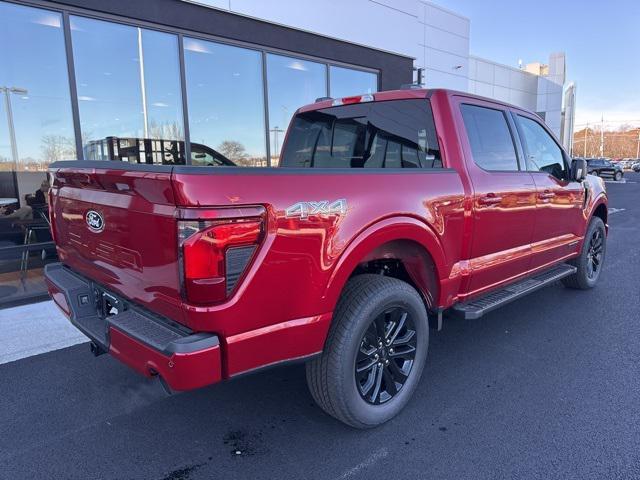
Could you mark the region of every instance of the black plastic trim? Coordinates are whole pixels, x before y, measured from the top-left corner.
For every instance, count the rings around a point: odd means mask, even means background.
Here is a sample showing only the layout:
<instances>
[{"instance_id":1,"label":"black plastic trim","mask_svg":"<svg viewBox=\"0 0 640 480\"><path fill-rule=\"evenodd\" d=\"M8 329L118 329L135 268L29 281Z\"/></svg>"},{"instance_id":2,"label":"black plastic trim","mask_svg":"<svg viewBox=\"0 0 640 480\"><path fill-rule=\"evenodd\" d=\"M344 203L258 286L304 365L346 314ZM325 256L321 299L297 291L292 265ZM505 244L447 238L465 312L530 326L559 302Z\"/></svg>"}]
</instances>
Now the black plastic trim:
<instances>
[{"instance_id":1,"label":"black plastic trim","mask_svg":"<svg viewBox=\"0 0 640 480\"><path fill-rule=\"evenodd\" d=\"M360 175L364 174L373 175L398 174L431 174L456 173L456 170L451 168L316 168L272 167L237 167L177 166L173 168L175 174L181 174L204 175L210 174L225 175Z\"/></svg>"},{"instance_id":2,"label":"black plastic trim","mask_svg":"<svg viewBox=\"0 0 640 480\"><path fill-rule=\"evenodd\" d=\"M53 171L64 168L116 170L137 171L147 171L171 173L175 165L166 165L139 163L132 163L114 160L97 161L95 160L65 160L53 162L49 166L49 171Z\"/></svg>"},{"instance_id":3,"label":"black plastic trim","mask_svg":"<svg viewBox=\"0 0 640 480\"><path fill-rule=\"evenodd\" d=\"M221 167L199 166L143 164L114 161L108 161L70 160L66 161L57 161L49 165L49 171L55 171L62 168L140 171L147 171L197 175L332 175L336 174L345 175L374 174L380 175L389 174L431 174L456 173L456 169L450 168L318 168L274 167Z\"/></svg>"},{"instance_id":4,"label":"black plastic trim","mask_svg":"<svg viewBox=\"0 0 640 480\"><path fill-rule=\"evenodd\" d=\"M110 341L108 334L110 328L114 328L131 338L165 355L170 356L177 353L184 354L215 347L220 345L218 336L212 333L204 332L195 333L186 327L170 320L152 313L110 292L89 279L71 270L60 263L55 263L45 266L45 277L64 293L68 305L71 311L70 322L105 351L109 350ZM123 309L122 313L104 318L100 317L97 311L95 294L96 290L105 293L117 300ZM141 322L146 322L147 329L163 330L175 339L161 345L151 337L151 333L145 337L141 332L145 326ZM122 320L126 316L133 315L140 317L136 326L142 328L128 328ZM80 297L85 295L89 296L89 303L80 306ZM104 336L100 335L100 329L104 329Z\"/></svg>"},{"instance_id":5,"label":"black plastic trim","mask_svg":"<svg viewBox=\"0 0 640 480\"><path fill-rule=\"evenodd\" d=\"M322 355L322 351L298 357L287 359L282 360L263 365L257 367L233 374L228 378L233 379L241 378L245 376L263 372L275 368L279 367L295 365L309 361Z\"/></svg>"},{"instance_id":6,"label":"black plastic trim","mask_svg":"<svg viewBox=\"0 0 640 480\"><path fill-rule=\"evenodd\" d=\"M451 311L457 316L468 320L477 319L490 312L498 308L556 282L576 272L577 267L567 264L560 264L530 276L525 277L500 289L493 290L482 296L473 299L463 303L459 303L451 307Z\"/></svg>"}]
</instances>

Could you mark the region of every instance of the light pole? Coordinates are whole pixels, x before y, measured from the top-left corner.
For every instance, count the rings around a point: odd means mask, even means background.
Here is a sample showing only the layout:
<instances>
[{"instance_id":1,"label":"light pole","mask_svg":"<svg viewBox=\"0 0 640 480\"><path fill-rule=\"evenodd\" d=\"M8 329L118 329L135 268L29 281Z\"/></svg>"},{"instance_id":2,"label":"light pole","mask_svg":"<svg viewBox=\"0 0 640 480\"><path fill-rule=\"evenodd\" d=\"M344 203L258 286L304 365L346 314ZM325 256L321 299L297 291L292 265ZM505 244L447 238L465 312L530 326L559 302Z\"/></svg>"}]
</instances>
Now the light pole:
<instances>
[{"instance_id":1,"label":"light pole","mask_svg":"<svg viewBox=\"0 0 640 480\"><path fill-rule=\"evenodd\" d=\"M0 90L5 94L5 105L8 124L9 133L12 155L12 159L15 165L14 168L17 168L18 160L18 154L13 117L10 94L28 95L28 90L21 88L0 86Z\"/></svg>"},{"instance_id":2,"label":"light pole","mask_svg":"<svg viewBox=\"0 0 640 480\"><path fill-rule=\"evenodd\" d=\"M587 135L589 126L588 122L585 129L584 149L584 154L583 158L587 158Z\"/></svg>"},{"instance_id":3,"label":"light pole","mask_svg":"<svg viewBox=\"0 0 640 480\"><path fill-rule=\"evenodd\" d=\"M280 127L276 126L270 130L274 135L274 145L275 155L279 157L279 143L278 134L284 132L284 130L279 128Z\"/></svg>"},{"instance_id":4,"label":"light pole","mask_svg":"<svg viewBox=\"0 0 640 480\"><path fill-rule=\"evenodd\" d=\"M604 131L604 118L602 113L601 122L601 131L600 150L600 157L604 157L604 138L605 140Z\"/></svg>"}]
</instances>

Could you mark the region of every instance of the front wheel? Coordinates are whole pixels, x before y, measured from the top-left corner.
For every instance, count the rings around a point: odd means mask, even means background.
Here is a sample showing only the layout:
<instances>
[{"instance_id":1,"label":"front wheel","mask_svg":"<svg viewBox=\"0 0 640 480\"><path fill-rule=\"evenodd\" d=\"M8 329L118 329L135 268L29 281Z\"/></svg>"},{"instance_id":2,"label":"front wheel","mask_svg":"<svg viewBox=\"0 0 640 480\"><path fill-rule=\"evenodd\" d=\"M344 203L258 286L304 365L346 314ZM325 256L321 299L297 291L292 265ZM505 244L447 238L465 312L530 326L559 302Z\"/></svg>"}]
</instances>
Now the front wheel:
<instances>
[{"instance_id":1,"label":"front wheel","mask_svg":"<svg viewBox=\"0 0 640 480\"><path fill-rule=\"evenodd\" d=\"M568 262L578 268L576 273L563 279L564 285L570 288L581 289L589 289L595 286L601 274L604 262L606 250L606 232L604 222L598 217L593 217L587 229L580 255L580 256Z\"/></svg>"},{"instance_id":2,"label":"front wheel","mask_svg":"<svg viewBox=\"0 0 640 480\"><path fill-rule=\"evenodd\" d=\"M617 170L614 176L614 180L616 181L620 181L621 180L623 176L622 172L618 171Z\"/></svg>"},{"instance_id":3,"label":"front wheel","mask_svg":"<svg viewBox=\"0 0 640 480\"><path fill-rule=\"evenodd\" d=\"M394 278L366 274L357 276L349 280L335 310L333 322L322 355L308 363L306 369L308 385L313 398L323 410L337 419L355 428L370 428L382 424L398 414L410 399L420 379L427 355L429 330L426 308L418 292L410 284Z\"/></svg>"}]
</instances>

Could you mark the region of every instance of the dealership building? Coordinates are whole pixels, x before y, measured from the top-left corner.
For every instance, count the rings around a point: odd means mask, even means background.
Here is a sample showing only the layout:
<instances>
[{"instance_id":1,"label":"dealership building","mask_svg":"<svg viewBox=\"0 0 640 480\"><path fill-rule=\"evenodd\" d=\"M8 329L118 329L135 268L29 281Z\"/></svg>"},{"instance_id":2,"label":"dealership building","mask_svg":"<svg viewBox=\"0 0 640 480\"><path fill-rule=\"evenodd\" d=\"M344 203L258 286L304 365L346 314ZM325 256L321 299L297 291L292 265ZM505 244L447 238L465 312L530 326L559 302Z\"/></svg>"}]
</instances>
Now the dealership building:
<instances>
[{"instance_id":1,"label":"dealership building","mask_svg":"<svg viewBox=\"0 0 640 480\"><path fill-rule=\"evenodd\" d=\"M52 161L74 159L201 165L218 165L230 160L242 166L277 166L284 133L295 109L320 97L340 97L392 89L418 83L429 88L446 87L512 103L538 113L566 146L571 141L575 87L565 84L565 59L562 53L551 54L547 62L511 67L470 55L470 19L424 0L208 0L196 3L179 0L11 0L0 0L0 101L0 307L40 299L47 295L42 276L44 264L57 261L46 214L47 168Z\"/></svg>"}]
</instances>

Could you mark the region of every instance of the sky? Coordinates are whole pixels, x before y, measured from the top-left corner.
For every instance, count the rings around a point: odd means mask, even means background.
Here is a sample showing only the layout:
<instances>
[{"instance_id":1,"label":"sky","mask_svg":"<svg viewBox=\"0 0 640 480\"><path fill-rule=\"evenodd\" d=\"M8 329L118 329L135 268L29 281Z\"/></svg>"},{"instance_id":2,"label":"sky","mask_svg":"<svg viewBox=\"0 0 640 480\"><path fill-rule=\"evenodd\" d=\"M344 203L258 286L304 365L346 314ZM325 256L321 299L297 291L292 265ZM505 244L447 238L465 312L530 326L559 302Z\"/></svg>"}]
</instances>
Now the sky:
<instances>
[{"instance_id":1,"label":"sky","mask_svg":"<svg viewBox=\"0 0 640 480\"><path fill-rule=\"evenodd\" d=\"M516 67L520 58L524 64L538 61L546 63L551 52L565 51L567 67L567 82L574 81L577 87L576 130L582 129L586 123L599 123L602 115L610 129L626 123L640 126L640 0L582 0L534 0L524 1L502 0L435 0L437 4L470 18L470 50L471 54Z\"/></svg>"}]
</instances>

